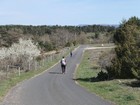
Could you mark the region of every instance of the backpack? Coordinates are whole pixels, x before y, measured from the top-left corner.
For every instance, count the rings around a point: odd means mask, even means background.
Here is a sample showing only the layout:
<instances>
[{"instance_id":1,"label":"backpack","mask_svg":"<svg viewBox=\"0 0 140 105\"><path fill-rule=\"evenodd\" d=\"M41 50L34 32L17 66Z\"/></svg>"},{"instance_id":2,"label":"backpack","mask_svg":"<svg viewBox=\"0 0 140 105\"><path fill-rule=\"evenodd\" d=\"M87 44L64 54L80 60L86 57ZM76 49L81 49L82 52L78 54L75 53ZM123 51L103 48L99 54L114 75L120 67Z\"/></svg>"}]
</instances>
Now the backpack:
<instances>
[{"instance_id":1,"label":"backpack","mask_svg":"<svg viewBox=\"0 0 140 105\"><path fill-rule=\"evenodd\" d=\"M62 65L66 65L66 60L64 59L62 59L61 62Z\"/></svg>"}]
</instances>

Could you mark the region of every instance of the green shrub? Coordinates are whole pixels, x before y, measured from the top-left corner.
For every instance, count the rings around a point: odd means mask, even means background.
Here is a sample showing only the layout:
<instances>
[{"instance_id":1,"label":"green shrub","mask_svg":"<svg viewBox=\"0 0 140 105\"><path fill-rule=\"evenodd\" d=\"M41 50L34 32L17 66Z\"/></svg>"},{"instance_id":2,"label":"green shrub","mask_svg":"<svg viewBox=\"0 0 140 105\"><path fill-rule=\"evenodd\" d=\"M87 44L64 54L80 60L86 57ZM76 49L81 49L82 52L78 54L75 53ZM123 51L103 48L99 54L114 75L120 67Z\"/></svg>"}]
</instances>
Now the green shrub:
<instances>
[{"instance_id":1,"label":"green shrub","mask_svg":"<svg viewBox=\"0 0 140 105\"><path fill-rule=\"evenodd\" d=\"M107 72L104 72L102 71L98 73L97 78L98 80L103 81L108 79L108 75Z\"/></svg>"}]
</instances>

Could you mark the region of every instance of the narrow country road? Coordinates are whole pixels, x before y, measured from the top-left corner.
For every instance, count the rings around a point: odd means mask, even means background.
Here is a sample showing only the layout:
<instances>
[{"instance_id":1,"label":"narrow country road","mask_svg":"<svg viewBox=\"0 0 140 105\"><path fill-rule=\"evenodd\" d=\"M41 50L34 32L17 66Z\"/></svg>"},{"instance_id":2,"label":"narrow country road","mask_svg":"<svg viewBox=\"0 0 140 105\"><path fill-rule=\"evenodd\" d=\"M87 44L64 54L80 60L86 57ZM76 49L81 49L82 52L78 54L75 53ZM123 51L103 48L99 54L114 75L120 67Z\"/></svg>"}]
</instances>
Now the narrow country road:
<instances>
[{"instance_id":1,"label":"narrow country road","mask_svg":"<svg viewBox=\"0 0 140 105\"><path fill-rule=\"evenodd\" d=\"M67 67L66 74L61 74L61 70L60 65L59 63L47 71L42 74L31 79L25 81L21 83L12 89L5 98L3 104L1 105L113 105L113 104L95 95L90 93L83 88L76 84L74 80L73 81L74 72L76 68L77 64L79 64L81 60L84 49L87 46L81 46L73 53L73 57L69 57L69 56L66 58L67 62Z\"/></svg>"}]
</instances>

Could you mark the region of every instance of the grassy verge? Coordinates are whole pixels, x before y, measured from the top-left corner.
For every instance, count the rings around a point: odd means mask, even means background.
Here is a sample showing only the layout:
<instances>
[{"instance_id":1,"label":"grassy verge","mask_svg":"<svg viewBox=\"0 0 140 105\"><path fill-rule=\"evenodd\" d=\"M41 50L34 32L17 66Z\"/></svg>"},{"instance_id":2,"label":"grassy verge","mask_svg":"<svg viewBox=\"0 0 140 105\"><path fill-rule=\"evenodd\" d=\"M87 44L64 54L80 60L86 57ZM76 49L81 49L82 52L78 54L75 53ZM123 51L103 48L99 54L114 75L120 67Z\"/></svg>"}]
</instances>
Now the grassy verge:
<instances>
[{"instance_id":1,"label":"grassy verge","mask_svg":"<svg viewBox=\"0 0 140 105\"><path fill-rule=\"evenodd\" d=\"M24 81L22 80L26 80L30 78L35 76L36 75L41 73L49 68L58 62L61 58L62 57L59 57L49 62L46 62L45 66L42 67L38 70L31 70L27 72L22 72L20 76L17 75L19 74L16 74L11 77L7 79L3 80L0 81L0 103L2 101L4 97L7 93L9 90L10 89L18 83ZM77 47L78 46L74 47L73 47L68 50L65 55L68 55L70 51Z\"/></svg>"},{"instance_id":2,"label":"grassy verge","mask_svg":"<svg viewBox=\"0 0 140 105\"><path fill-rule=\"evenodd\" d=\"M83 57L82 61L77 70L76 75L77 82L82 86L86 88L89 91L93 93L95 93L100 96L107 100L109 100L117 104L118 105L140 105L140 85L138 86L133 87L132 85L128 85L128 84L133 81L134 82L137 80L123 80L125 79L117 80L119 79L107 81L91 82L91 79L94 77L96 77L98 72L100 72L99 66L98 63L98 59L99 55L103 53L105 51L97 50L89 50L91 51L86 51Z\"/></svg>"}]
</instances>

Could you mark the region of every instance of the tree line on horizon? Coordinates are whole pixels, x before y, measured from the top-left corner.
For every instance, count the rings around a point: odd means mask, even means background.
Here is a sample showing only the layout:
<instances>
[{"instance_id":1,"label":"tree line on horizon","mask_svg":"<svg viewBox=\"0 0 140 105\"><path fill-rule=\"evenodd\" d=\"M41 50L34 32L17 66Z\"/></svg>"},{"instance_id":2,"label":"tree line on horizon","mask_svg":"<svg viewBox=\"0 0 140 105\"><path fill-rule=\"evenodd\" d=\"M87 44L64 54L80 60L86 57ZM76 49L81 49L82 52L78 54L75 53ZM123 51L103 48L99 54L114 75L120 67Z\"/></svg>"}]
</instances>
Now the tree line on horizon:
<instances>
[{"instance_id":1,"label":"tree line on horizon","mask_svg":"<svg viewBox=\"0 0 140 105\"><path fill-rule=\"evenodd\" d=\"M100 41L100 36L111 37L113 36L111 36L115 29L115 27L113 26L92 25L78 26L61 26L57 25L53 26L41 25L43 26L22 25L1 25L0 28L0 47L10 47L13 43L18 42L19 38L27 39L30 38L36 43L37 42L40 48L45 51L48 51L57 49L72 45L80 44L89 43L89 41L96 42L93 40L98 40L98 43L102 43L104 41ZM112 40L111 38L109 39L106 38L105 41ZM92 34L87 34L90 33ZM102 40L104 39L103 37Z\"/></svg>"}]
</instances>

